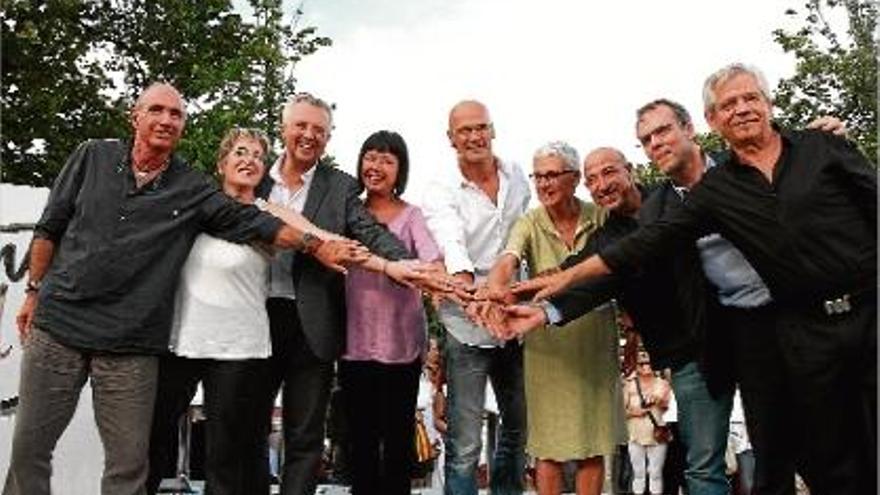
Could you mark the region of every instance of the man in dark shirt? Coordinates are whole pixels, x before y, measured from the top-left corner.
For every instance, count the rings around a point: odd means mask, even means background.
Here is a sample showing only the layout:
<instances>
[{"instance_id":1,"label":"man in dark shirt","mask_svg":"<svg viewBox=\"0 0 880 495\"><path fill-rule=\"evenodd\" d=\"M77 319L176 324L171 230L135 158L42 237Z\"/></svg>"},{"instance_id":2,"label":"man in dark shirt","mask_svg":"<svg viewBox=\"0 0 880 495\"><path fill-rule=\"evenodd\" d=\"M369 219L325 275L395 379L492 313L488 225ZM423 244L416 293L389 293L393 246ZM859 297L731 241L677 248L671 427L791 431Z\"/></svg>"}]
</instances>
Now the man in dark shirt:
<instances>
[{"instance_id":1,"label":"man in dark shirt","mask_svg":"<svg viewBox=\"0 0 880 495\"><path fill-rule=\"evenodd\" d=\"M778 305L775 331L782 351L785 369L791 378L799 442L797 452L802 458L802 475L815 493L876 494L876 420L877 416L876 301L877 172L850 142L824 133L787 131L771 126L771 106L766 83L759 71L737 63L719 70L706 81L704 95L707 121L730 143L733 153L730 161L712 169L688 195L685 202L655 222L558 276L538 297L554 294L577 281L612 272L628 273L653 258L661 258L706 232L718 232L739 248L766 283Z\"/></svg>"},{"instance_id":2,"label":"man in dark shirt","mask_svg":"<svg viewBox=\"0 0 880 495\"><path fill-rule=\"evenodd\" d=\"M70 157L54 185L45 209L34 231L25 301L16 319L25 350L22 365L18 409L9 470L3 494L49 495L52 451L74 413L82 386L91 379L95 417L105 450L105 469L102 481L102 494L143 494L147 470L147 446L156 385L157 355L166 351L173 312L173 299L180 269L197 234L202 231L235 242L259 240L282 247L303 247L323 262L341 269L339 263L363 259L360 249L351 243L321 243L254 207L237 203L173 153L185 123L184 103L176 89L166 84L153 84L142 93L130 114L134 135L131 144L116 140L94 140L83 143Z\"/></svg>"},{"instance_id":3,"label":"man in dark shirt","mask_svg":"<svg viewBox=\"0 0 880 495\"><path fill-rule=\"evenodd\" d=\"M687 449L685 476L689 492L694 495L725 495L730 491L725 472L724 457L733 392L728 373L715 362L705 339L710 316L715 304L704 276L696 244L678 250L672 259L644 265L640 271L624 277L610 276L578 287L550 299L549 313L557 313L549 322L560 326L614 297L631 316L656 369L671 368L672 384L678 405L678 425ZM637 230L640 224L652 222L679 200L671 182L665 182L650 193L636 186L630 165L617 149L599 147L585 158L584 169L585 183L596 203L610 212L608 219L590 238L585 248L565 261L561 268L567 268Z\"/></svg>"}]
</instances>

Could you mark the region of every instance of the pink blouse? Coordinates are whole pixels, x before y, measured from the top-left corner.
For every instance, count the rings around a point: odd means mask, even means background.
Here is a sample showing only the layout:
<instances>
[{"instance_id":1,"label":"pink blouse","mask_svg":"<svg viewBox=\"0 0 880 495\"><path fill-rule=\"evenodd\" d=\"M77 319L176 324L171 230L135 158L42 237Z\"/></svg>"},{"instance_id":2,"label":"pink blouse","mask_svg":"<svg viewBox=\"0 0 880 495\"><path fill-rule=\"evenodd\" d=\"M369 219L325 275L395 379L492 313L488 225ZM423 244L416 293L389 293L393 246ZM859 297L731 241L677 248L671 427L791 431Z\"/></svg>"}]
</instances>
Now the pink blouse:
<instances>
[{"instance_id":1,"label":"pink blouse","mask_svg":"<svg viewBox=\"0 0 880 495\"><path fill-rule=\"evenodd\" d=\"M426 319L419 291L401 286L386 276L358 268L350 268L346 277L347 335L346 352L341 359L353 361L377 361L390 364L410 363L418 358L426 350ZM432 262L441 259L440 251L428 230L421 209L408 204L386 227L401 240L405 247L421 261Z\"/></svg>"}]
</instances>

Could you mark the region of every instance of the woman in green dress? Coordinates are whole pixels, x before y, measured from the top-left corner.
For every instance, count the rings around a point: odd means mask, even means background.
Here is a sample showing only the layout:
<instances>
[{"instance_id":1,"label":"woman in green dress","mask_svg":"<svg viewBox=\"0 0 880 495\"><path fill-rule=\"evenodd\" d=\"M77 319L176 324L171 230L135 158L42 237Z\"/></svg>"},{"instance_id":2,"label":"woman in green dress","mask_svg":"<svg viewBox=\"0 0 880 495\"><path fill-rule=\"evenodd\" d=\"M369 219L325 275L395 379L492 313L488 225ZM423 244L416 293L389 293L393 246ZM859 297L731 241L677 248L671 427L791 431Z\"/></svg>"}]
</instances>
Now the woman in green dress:
<instances>
[{"instance_id":1,"label":"woman in green dress","mask_svg":"<svg viewBox=\"0 0 880 495\"><path fill-rule=\"evenodd\" d=\"M618 344L614 308L607 304L562 327L549 326L529 333L525 338L524 365L528 431L527 450L536 460L536 483L539 495L560 494L563 488L562 466L566 461L576 462L576 494L581 495L600 495L604 476L604 457L612 454L618 444L623 442L625 430L618 367ZM531 277L556 267L567 257L583 248L591 234L601 225L604 215L595 205L581 201L574 194L580 176L578 152L565 142L552 142L538 149L534 155L532 179L542 206L529 211L516 223L510 234L506 248L496 262L489 277L489 292L503 291L524 263Z\"/></svg>"}]
</instances>

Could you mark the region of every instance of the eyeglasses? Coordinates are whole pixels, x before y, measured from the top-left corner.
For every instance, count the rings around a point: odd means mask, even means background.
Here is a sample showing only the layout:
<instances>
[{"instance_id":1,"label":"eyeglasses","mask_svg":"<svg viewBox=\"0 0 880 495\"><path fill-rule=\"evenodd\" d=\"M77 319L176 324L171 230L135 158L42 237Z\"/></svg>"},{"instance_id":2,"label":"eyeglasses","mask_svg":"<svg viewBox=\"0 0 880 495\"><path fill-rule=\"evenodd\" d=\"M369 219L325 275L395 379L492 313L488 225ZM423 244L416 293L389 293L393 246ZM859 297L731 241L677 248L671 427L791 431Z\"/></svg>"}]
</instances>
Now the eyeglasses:
<instances>
[{"instance_id":1,"label":"eyeglasses","mask_svg":"<svg viewBox=\"0 0 880 495\"><path fill-rule=\"evenodd\" d=\"M463 126L455 129L454 133L460 138L467 138L473 133L480 135L485 135L490 131L491 127L491 123L483 123L470 126Z\"/></svg>"},{"instance_id":2,"label":"eyeglasses","mask_svg":"<svg viewBox=\"0 0 880 495\"><path fill-rule=\"evenodd\" d=\"M576 172L573 170L565 170L563 171L559 171L547 172L542 174L534 173L528 175L536 184L543 181L549 184L554 184L558 182L560 177Z\"/></svg>"}]
</instances>

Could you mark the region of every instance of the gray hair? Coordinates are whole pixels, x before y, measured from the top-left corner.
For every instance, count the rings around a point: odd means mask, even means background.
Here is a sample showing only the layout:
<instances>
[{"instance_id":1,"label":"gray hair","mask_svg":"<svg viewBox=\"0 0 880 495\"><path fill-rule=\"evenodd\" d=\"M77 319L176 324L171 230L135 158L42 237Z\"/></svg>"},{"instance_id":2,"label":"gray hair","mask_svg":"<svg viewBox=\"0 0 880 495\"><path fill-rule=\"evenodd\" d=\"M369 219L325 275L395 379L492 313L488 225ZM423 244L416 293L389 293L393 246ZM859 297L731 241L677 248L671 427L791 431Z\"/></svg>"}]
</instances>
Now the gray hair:
<instances>
[{"instance_id":1,"label":"gray hair","mask_svg":"<svg viewBox=\"0 0 880 495\"><path fill-rule=\"evenodd\" d=\"M719 85L738 75L745 74L752 76L755 79L762 94L768 102L772 102L769 86L763 73L757 68L753 66L740 63L732 63L718 70L709 76L704 83L703 88L703 93L704 111L708 113L713 111L716 103L715 88Z\"/></svg>"},{"instance_id":2,"label":"gray hair","mask_svg":"<svg viewBox=\"0 0 880 495\"><path fill-rule=\"evenodd\" d=\"M327 114L329 126L328 133L333 127L333 109L326 101L308 92L301 92L293 95L284 106L282 112L281 121L282 127L290 118L290 114L292 111L293 106L299 103L305 103L321 109Z\"/></svg>"},{"instance_id":3,"label":"gray hair","mask_svg":"<svg viewBox=\"0 0 880 495\"><path fill-rule=\"evenodd\" d=\"M561 158L565 169L579 172L580 161L578 153L572 146L565 142L561 141L552 141L540 147L534 154L533 159L537 159L549 157L556 157Z\"/></svg>"}]
</instances>

